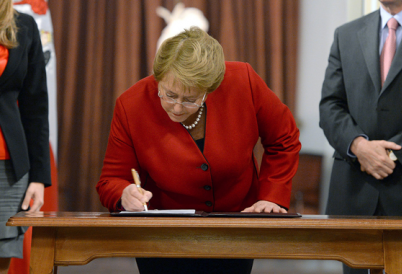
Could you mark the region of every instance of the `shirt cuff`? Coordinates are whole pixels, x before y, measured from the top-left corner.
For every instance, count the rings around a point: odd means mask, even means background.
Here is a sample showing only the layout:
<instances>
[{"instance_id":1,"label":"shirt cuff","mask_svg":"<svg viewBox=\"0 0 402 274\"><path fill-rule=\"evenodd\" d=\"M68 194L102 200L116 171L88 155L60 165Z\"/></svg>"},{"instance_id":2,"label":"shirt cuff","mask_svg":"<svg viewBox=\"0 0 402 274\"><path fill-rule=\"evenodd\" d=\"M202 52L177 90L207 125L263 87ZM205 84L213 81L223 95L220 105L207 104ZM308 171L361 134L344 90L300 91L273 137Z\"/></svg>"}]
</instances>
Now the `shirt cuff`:
<instances>
[{"instance_id":1,"label":"shirt cuff","mask_svg":"<svg viewBox=\"0 0 402 274\"><path fill-rule=\"evenodd\" d=\"M363 137L367 140L369 140L368 136L364 134L359 134L361 135L356 136L350 143L348 147L347 154L349 157L353 158L357 158L351 151L350 149L351 145L356 138L359 137Z\"/></svg>"},{"instance_id":2,"label":"shirt cuff","mask_svg":"<svg viewBox=\"0 0 402 274\"><path fill-rule=\"evenodd\" d=\"M120 198L116 205L116 210L119 211L125 211L125 209L122 205L121 203L121 199Z\"/></svg>"}]
</instances>

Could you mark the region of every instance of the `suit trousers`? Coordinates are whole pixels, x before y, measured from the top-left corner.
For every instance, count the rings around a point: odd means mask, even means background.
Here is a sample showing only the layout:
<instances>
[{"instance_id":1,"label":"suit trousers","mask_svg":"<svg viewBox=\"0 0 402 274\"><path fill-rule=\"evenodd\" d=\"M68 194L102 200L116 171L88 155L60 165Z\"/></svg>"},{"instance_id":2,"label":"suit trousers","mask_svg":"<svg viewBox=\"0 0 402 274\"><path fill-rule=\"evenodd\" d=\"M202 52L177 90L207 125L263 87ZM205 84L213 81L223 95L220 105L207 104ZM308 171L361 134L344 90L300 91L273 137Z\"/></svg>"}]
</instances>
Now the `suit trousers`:
<instances>
[{"instance_id":1,"label":"suit trousers","mask_svg":"<svg viewBox=\"0 0 402 274\"><path fill-rule=\"evenodd\" d=\"M344 264L343 265L343 273L346 274L367 274L369 273L368 269L354 269L349 267ZM386 216L386 212L384 211L383 207L380 202L378 202L374 216Z\"/></svg>"},{"instance_id":2,"label":"suit trousers","mask_svg":"<svg viewBox=\"0 0 402 274\"><path fill-rule=\"evenodd\" d=\"M239 274L250 274L253 266L253 259L193 259L171 258L136 258L137 265L140 273L143 274L203 274L207 273L210 274L220 274L224 273Z\"/></svg>"}]
</instances>

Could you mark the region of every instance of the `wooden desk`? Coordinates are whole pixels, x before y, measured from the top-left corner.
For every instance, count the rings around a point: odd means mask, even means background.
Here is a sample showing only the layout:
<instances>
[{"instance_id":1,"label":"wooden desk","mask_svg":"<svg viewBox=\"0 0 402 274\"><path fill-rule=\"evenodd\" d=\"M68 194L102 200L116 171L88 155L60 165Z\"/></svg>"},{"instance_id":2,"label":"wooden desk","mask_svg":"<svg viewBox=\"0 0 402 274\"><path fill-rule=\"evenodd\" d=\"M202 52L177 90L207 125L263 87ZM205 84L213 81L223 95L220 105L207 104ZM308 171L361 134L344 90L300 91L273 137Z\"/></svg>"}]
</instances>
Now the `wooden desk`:
<instances>
[{"instance_id":1,"label":"wooden desk","mask_svg":"<svg viewBox=\"0 0 402 274\"><path fill-rule=\"evenodd\" d=\"M292 219L284 218L230 218L182 217L111 217L108 213L60 212L40 212L32 214L22 212L9 219L7 226L33 226L33 233L31 259L31 273L52 273L54 265L84 265L96 258L105 257L170 257L193 258L229 258L338 260L354 268L371 268L373 273L382 273L381 268L388 274L400 273L402 268L402 217L356 217L312 215Z\"/></svg>"}]
</instances>

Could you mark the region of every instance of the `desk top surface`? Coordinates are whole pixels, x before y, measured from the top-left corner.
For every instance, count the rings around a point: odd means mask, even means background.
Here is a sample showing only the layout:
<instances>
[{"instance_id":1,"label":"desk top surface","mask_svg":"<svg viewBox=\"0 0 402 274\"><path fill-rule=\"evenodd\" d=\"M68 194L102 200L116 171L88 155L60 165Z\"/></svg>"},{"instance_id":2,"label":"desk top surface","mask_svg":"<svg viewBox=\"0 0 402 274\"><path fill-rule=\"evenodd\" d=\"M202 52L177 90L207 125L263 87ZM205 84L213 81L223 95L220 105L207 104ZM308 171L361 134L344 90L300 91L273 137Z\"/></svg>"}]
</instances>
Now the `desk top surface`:
<instances>
[{"instance_id":1,"label":"desk top surface","mask_svg":"<svg viewBox=\"0 0 402 274\"><path fill-rule=\"evenodd\" d=\"M7 226L59 227L188 227L233 228L264 228L295 229L299 228L310 229L341 229L396 230L402 230L402 217L385 217L363 216L339 216L317 215L304 215L300 218L220 218L198 217L112 217L109 213L101 212L39 212L33 213L21 212L8 219Z\"/></svg>"}]
</instances>

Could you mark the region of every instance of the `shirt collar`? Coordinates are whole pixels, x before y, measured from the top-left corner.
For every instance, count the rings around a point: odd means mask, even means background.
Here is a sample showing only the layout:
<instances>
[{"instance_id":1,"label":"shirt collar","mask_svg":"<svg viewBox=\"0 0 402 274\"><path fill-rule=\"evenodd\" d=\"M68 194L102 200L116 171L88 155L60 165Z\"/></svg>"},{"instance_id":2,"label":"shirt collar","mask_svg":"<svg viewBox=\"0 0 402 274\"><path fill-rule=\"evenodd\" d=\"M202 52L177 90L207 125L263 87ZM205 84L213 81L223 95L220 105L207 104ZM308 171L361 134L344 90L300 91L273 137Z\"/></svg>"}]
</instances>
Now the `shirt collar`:
<instances>
[{"instance_id":1,"label":"shirt collar","mask_svg":"<svg viewBox=\"0 0 402 274\"><path fill-rule=\"evenodd\" d=\"M389 19L393 17L398 21L399 25L402 25L402 11L397 14L393 16L389 13L380 5L381 24L381 29L384 29Z\"/></svg>"}]
</instances>

